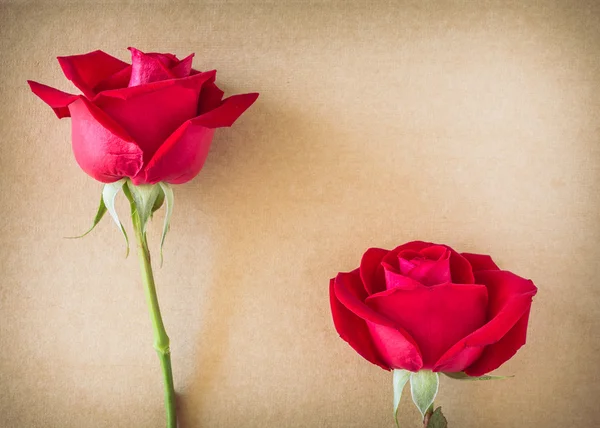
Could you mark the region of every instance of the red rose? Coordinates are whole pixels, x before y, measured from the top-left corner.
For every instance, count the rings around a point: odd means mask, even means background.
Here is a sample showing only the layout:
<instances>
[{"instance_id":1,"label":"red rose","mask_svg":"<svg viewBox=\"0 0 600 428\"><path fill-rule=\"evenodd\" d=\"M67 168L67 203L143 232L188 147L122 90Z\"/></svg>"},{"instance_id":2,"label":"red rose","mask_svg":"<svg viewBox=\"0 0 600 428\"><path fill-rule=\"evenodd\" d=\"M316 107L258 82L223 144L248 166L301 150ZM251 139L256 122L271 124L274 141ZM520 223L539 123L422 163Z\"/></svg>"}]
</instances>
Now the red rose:
<instances>
[{"instance_id":1,"label":"red rose","mask_svg":"<svg viewBox=\"0 0 600 428\"><path fill-rule=\"evenodd\" d=\"M423 369L448 372L465 372L472 376L479 376L497 368L513 356L525 342L530 306L537 289L532 282L507 271L500 270L490 256L464 253L460 254L448 246L416 241L402 245L391 251L375 248L367 250L358 269L348 273L339 273L330 283L330 299L334 323L339 335L367 360L385 369L406 369L414 372Z\"/></svg>"},{"instance_id":2,"label":"red rose","mask_svg":"<svg viewBox=\"0 0 600 428\"><path fill-rule=\"evenodd\" d=\"M82 169L95 179L108 184L127 176L136 184L156 183L162 181L177 184L187 182L198 174L207 156L215 128L230 126L259 97L256 93L237 95L222 100L223 92L214 84L216 71L198 72L192 68L193 53L181 61L173 54L145 53L131 47L132 65L128 64L99 50L86 54L57 58L66 77L83 92L84 96L69 94L33 81L28 82L32 91L51 107L59 118L71 116L72 120L72 142L75 158Z\"/></svg>"}]
</instances>

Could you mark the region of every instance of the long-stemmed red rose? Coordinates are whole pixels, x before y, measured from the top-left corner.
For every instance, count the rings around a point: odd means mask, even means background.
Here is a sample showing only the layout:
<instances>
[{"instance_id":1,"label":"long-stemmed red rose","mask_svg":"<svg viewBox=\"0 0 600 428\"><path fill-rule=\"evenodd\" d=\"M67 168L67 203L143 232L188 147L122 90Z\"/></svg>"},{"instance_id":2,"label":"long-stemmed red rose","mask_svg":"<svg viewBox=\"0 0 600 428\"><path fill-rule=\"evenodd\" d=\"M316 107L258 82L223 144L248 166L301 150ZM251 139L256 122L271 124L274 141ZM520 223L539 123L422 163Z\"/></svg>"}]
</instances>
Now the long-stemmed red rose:
<instances>
[{"instance_id":1,"label":"long-stemmed red rose","mask_svg":"<svg viewBox=\"0 0 600 428\"><path fill-rule=\"evenodd\" d=\"M204 165L216 128L230 126L259 96L255 93L237 95L223 99L224 92L215 85L216 70L200 72L192 68L193 53L181 60L171 53L146 53L131 47L131 65L99 50L85 54L57 58L64 74L84 95L70 94L33 81L28 81L32 91L52 108L59 118L72 117L72 146L76 161L87 174L105 184L99 207L90 232L108 211L127 240L127 235L115 208L115 198L122 189L129 201L144 286L154 332L154 346L159 356L164 379L167 428L175 428L177 424L175 397L170 355L170 342L164 327L157 298L146 234L146 224L153 213L166 203L166 213L161 242L161 250L170 222L174 199L170 184L185 183L196 176Z\"/></svg>"},{"instance_id":2,"label":"long-stemmed red rose","mask_svg":"<svg viewBox=\"0 0 600 428\"><path fill-rule=\"evenodd\" d=\"M531 303L537 289L531 281L499 268L489 255L458 253L449 246L417 241L401 245L391 251L377 248L368 249L363 256L360 267L350 272L338 274L330 283L330 301L334 323L339 335L365 359L387 370L393 370L396 396L395 403L396 411L403 385L411 379L413 398L426 419L431 415L438 384L438 371L459 379L492 378L484 375L495 369L512 357L525 342Z\"/></svg>"}]
</instances>

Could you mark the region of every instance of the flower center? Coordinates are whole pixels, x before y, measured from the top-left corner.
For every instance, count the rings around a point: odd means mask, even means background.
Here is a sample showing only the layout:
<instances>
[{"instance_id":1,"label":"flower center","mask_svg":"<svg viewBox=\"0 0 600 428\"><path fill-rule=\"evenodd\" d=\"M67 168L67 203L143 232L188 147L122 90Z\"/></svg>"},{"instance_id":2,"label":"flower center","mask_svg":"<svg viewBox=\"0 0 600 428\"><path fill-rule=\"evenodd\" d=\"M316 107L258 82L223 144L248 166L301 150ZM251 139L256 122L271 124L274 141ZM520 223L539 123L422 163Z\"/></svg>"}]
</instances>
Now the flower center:
<instances>
[{"instance_id":1,"label":"flower center","mask_svg":"<svg viewBox=\"0 0 600 428\"><path fill-rule=\"evenodd\" d=\"M431 286L439 284L451 282L450 259L451 252L445 248L441 250L429 251L427 255L422 252L417 255L407 257L400 255L398 259L400 274L419 282L427 286Z\"/></svg>"}]
</instances>

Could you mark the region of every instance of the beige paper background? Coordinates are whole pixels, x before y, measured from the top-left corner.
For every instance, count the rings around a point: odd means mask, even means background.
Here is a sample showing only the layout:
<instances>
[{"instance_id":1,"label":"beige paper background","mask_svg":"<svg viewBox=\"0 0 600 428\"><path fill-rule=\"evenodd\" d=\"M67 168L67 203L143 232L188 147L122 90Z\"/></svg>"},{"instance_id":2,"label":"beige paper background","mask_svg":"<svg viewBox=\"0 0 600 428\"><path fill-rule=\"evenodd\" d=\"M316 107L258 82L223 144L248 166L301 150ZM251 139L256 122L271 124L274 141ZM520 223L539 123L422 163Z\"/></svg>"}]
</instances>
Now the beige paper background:
<instances>
[{"instance_id":1,"label":"beige paper background","mask_svg":"<svg viewBox=\"0 0 600 428\"><path fill-rule=\"evenodd\" d=\"M598 414L600 340L599 284L600 62L600 8L596 1L500 2L216 2L191 5L126 3L3 3L0 8L0 95L1 210L0 233L0 427L159 427L163 426L162 387L135 256L125 259L123 238L107 218L84 240L61 239L87 229L102 187L79 170L70 153L70 120L57 121L50 109L30 93L24 80L32 79L73 92L53 57L101 49L127 60L129 44L147 51L196 52L195 67L218 70L218 82L231 94L258 90L262 97L232 128L218 131L205 169L194 181L177 187L173 226L166 242L164 267L156 272L164 317L171 339L182 427L391 427L391 375L363 360L334 333L328 306L328 281L337 271L354 269L367 246L391 247L414 238L447 243L462 251L490 253L503 266L535 281L539 288L532 312L528 344L498 372L517 376L506 382L458 383L444 378L438 398L453 428L593 426ZM418 427L416 411L406 395L401 407L402 427ZM160 220L151 227L151 244L156 250Z\"/></svg>"}]
</instances>

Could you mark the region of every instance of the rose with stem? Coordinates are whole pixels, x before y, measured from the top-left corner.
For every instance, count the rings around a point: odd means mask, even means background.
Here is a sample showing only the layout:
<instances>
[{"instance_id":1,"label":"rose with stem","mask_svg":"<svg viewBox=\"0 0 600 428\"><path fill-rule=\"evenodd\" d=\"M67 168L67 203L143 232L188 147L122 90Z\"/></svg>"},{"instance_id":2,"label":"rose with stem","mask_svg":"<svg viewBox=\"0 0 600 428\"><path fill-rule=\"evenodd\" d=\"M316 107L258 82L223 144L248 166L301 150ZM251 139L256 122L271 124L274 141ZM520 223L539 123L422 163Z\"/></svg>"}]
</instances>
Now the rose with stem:
<instances>
[{"instance_id":1,"label":"rose with stem","mask_svg":"<svg viewBox=\"0 0 600 428\"><path fill-rule=\"evenodd\" d=\"M71 117L72 145L75 159L85 173L104 184L99 207L92 226L82 237L90 233L108 211L127 240L127 235L114 207L116 195L123 189L131 205L131 211L143 281L154 333L154 346L159 356L164 381L167 428L176 428L176 404L170 356L169 339L164 328L157 297L146 233L146 225L149 218L166 201L167 212L161 240L161 253L173 205L173 194L169 184L183 184L193 179L200 171L206 159L216 129L231 126L257 99L258 93L239 94L224 98L224 92L215 84L216 70L202 71L192 69L193 53L182 59L171 53L143 52L130 46L131 64L98 50L83 54L58 57L59 64L65 75L83 94L71 94L34 81L28 81L31 91L50 106L58 118Z\"/></svg>"}]
</instances>

